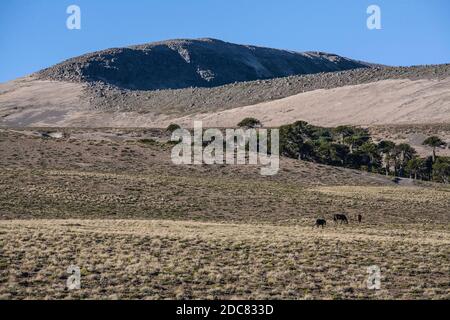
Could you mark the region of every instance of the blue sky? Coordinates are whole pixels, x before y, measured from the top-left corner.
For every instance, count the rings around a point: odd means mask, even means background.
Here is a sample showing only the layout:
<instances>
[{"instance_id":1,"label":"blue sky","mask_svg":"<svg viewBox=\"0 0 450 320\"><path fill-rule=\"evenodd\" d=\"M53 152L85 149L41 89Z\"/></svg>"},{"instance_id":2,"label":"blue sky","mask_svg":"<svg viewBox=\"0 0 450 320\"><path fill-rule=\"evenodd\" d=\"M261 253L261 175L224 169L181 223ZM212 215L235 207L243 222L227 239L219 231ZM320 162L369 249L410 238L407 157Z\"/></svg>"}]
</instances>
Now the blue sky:
<instances>
[{"instance_id":1,"label":"blue sky","mask_svg":"<svg viewBox=\"0 0 450 320\"><path fill-rule=\"evenodd\" d=\"M0 5L0 83L23 76L71 57L92 51L174 38L188 38L211 37L237 43L258 45L299 51L316 50L330 52L356 59L391 65L437 64L450 62L450 0L307 0L142 0L1 0ZM82 15L82 30L68 30L66 26L66 8L72 4L80 6ZM366 8L374 3L381 8L382 30L369 30L366 26Z\"/></svg>"}]
</instances>

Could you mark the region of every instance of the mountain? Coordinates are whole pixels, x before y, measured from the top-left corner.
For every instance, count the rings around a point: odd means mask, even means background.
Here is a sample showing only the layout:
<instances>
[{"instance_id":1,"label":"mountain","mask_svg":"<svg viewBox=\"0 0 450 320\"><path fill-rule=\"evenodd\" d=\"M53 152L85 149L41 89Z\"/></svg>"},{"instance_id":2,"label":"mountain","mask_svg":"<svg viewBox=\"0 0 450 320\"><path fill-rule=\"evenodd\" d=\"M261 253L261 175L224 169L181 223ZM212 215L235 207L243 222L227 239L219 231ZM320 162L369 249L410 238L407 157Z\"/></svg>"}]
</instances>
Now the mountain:
<instances>
[{"instance_id":1,"label":"mountain","mask_svg":"<svg viewBox=\"0 0 450 320\"><path fill-rule=\"evenodd\" d=\"M368 67L369 64L332 54L320 52L306 52L302 53L254 46L234 44L214 39L207 38L193 40L185 39L164 41L122 48L110 49L88 54L68 60L38 73L39 78L62 81L79 82L99 82L120 88L136 90L175 89L193 87L214 87L230 83L284 77L293 75L310 74L337 71Z\"/></svg>"},{"instance_id":2,"label":"mountain","mask_svg":"<svg viewBox=\"0 0 450 320\"><path fill-rule=\"evenodd\" d=\"M120 49L110 49L74 58L29 76L0 84L0 127L143 127L164 128L171 123L177 123L186 127L192 126L194 120L203 120L205 126L223 127L234 126L244 117L251 116L257 117L267 126L276 126L300 120L323 126L352 125L450 124L450 64L403 67L389 67L364 63L324 53L302 53L233 44L211 39L174 40Z\"/></svg>"}]
</instances>

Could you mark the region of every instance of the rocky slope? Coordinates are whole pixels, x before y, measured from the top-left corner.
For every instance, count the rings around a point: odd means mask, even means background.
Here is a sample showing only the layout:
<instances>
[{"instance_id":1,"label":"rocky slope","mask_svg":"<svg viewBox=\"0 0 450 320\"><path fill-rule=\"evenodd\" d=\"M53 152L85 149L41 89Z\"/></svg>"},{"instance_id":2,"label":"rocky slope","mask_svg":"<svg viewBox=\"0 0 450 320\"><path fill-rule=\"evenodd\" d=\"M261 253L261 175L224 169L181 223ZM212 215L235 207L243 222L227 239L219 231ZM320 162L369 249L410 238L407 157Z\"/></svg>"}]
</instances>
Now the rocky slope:
<instances>
[{"instance_id":1,"label":"rocky slope","mask_svg":"<svg viewBox=\"0 0 450 320\"><path fill-rule=\"evenodd\" d=\"M172 90L158 90L154 91L138 90L121 90L111 86L99 84L91 84L86 87L86 95L90 98L89 102L96 110L109 111L130 111L142 113L153 112L164 114L190 114L200 112L218 111L261 103L280 99L294 95L320 89L328 90L338 88L378 82L385 80L435 80L440 81L450 77L450 64L439 65L404 67L385 67L365 68L343 71L314 74L292 76L280 78L234 83L212 88L191 88ZM378 96L384 93L378 91Z\"/></svg>"},{"instance_id":2,"label":"rocky slope","mask_svg":"<svg viewBox=\"0 0 450 320\"><path fill-rule=\"evenodd\" d=\"M197 39L195 40L172 40L147 44L125 48L110 49L92 53L71 59L38 73L40 79L77 82L99 82L112 85L120 88L145 90L162 89L175 89L191 87L212 87L237 82L283 77L294 75L346 70L370 66L368 64L331 54L319 52L308 52L302 53L252 46L234 44L214 39Z\"/></svg>"}]
</instances>

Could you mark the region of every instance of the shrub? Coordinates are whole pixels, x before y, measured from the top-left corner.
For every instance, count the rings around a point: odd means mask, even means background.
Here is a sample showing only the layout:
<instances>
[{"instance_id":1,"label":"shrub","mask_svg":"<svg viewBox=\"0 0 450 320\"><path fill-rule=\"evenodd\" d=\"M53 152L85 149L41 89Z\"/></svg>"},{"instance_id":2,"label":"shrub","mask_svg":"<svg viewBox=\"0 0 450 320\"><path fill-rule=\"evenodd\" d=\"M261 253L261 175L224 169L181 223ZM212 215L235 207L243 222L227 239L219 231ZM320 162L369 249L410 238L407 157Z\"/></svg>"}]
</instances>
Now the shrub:
<instances>
[{"instance_id":1,"label":"shrub","mask_svg":"<svg viewBox=\"0 0 450 320\"><path fill-rule=\"evenodd\" d=\"M251 128L262 127L262 123L257 119L249 117L242 120L242 121L238 123L238 127L244 127Z\"/></svg>"},{"instance_id":2,"label":"shrub","mask_svg":"<svg viewBox=\"0 0 450 320\"><path fill-rule=\"evenodd\" d=\"M157 141L153 139L140 139L139 142L146 145L149 145L156 146L161 144Z\"/></svg>"},{"instance_id":3,"label":"shrub","mask_svg":"<svg viewBox=\"0 0 450 320\"><path fill-rule=\"evenodd\" d=\"M177 124L170 124L166 129L166 131L171 132L171 133L179 129L181 129L181 127Z\"/></svg>"}]
</instances>

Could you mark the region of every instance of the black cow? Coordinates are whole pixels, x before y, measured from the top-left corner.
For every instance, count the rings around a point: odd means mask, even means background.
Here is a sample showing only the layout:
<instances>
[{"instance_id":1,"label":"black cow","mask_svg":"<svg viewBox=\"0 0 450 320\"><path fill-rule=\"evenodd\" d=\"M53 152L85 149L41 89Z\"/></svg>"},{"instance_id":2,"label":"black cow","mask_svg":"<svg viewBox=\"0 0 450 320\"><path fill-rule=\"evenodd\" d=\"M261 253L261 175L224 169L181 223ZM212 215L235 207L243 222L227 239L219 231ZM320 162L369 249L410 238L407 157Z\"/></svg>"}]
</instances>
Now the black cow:
<instances>
[{"instance_id":1,"label":"black cow","mask_svg":"<svg viewBox=\"0 0 450 320\"><path fill-rule=\"evenodd\" d=\"M336 223L340 222L341 224L343 223L348 224L348 220L345 214L334 214L333 217L334 222Z\"/></svg>"},{"instance_id":2,"label":"black cow","mask_svg":"<svg viewBox=\"0 0 450 320\"><path fill-rule=\"evenodd\" d=\"M315 226L318 227L322 227L323 229L326 225L326 220L324 219L317 219L316 222Z\"/></svg>"}]
</instances>

